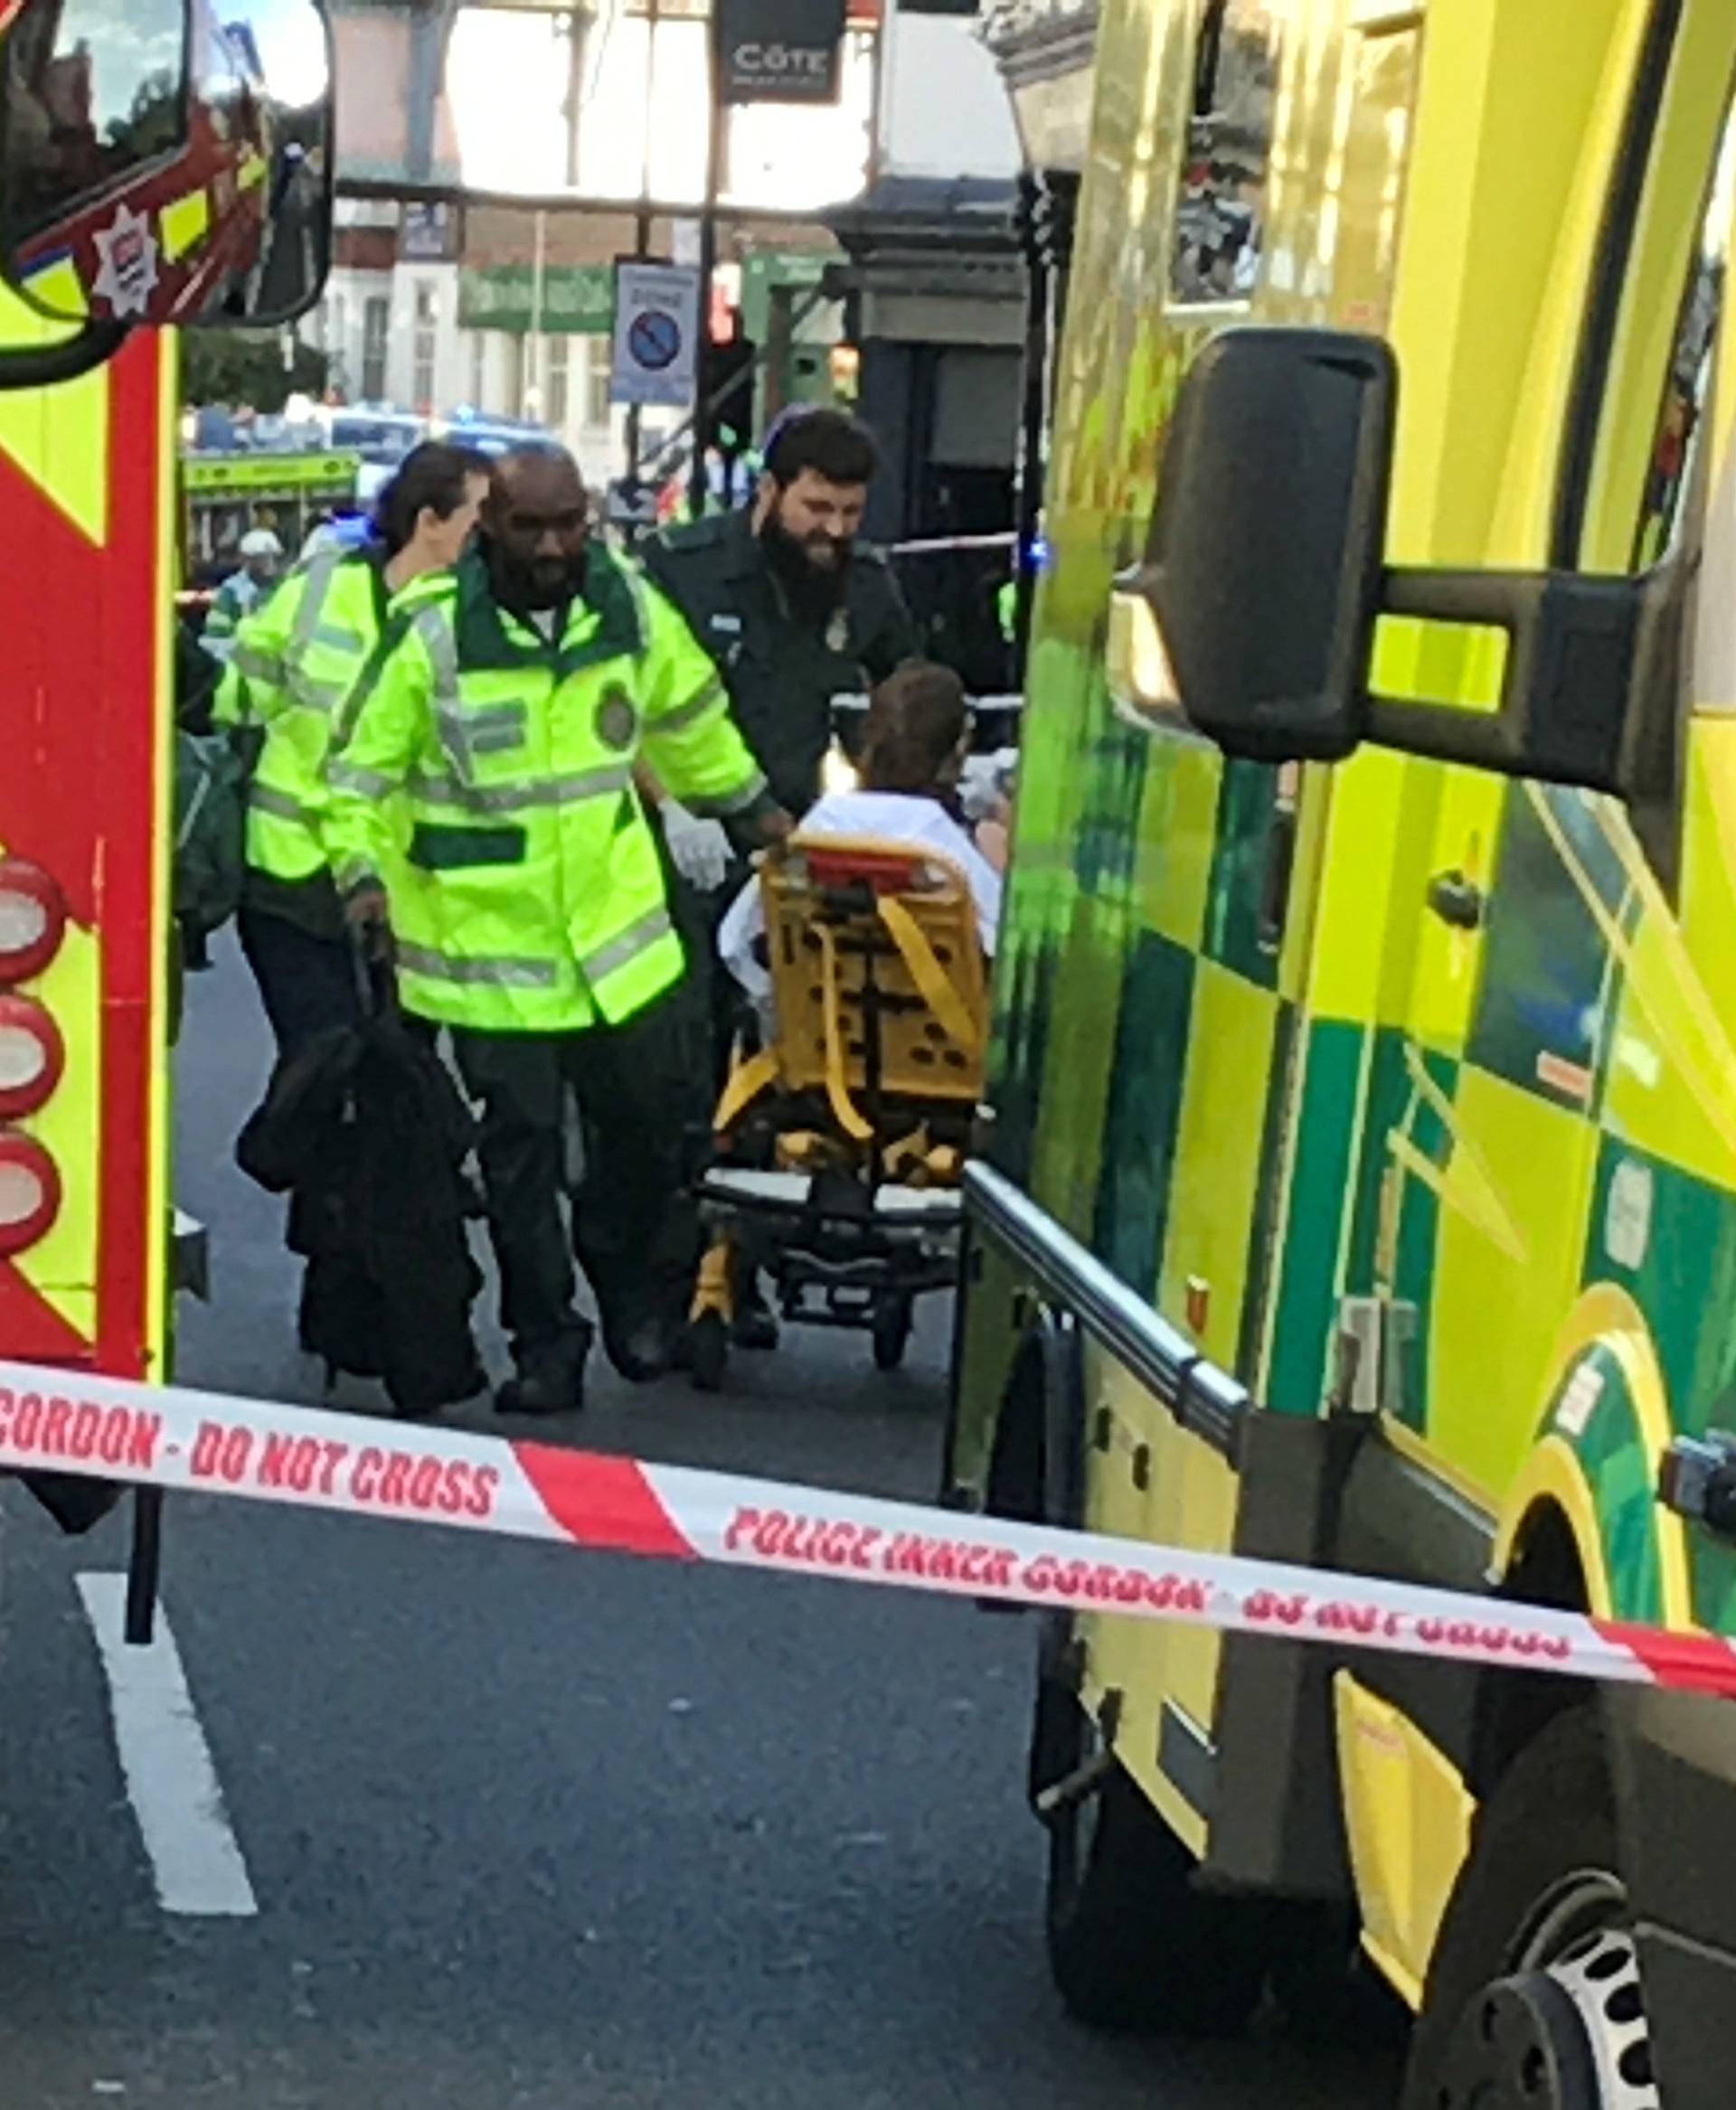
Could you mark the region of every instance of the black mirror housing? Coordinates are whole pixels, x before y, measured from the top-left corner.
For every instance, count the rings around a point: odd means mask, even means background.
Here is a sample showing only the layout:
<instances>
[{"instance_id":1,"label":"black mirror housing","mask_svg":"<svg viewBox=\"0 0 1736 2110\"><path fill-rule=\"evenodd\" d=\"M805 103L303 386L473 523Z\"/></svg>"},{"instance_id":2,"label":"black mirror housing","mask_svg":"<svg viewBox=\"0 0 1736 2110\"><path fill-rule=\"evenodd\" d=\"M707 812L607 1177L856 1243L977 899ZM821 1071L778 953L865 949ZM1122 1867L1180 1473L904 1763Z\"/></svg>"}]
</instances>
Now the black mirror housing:
<instances>
[{"instance_id":1,"label":"black mirror housing","mask_svg":"<svg viewBox=\"0 0 1736 2110\"><path fill-rule=\"evenodd\" d=\"M1262 760L1343 759L1368 731L1367 674L1381 593L1397 399L1397 363L1382 340L1342 332L1250 328L1222 332L1200 354L1184 383L1166 438L1146 559L1136 578L1156 617L1178 700L1188 719L1230 755Z\"/></svg>"}]
</instances>

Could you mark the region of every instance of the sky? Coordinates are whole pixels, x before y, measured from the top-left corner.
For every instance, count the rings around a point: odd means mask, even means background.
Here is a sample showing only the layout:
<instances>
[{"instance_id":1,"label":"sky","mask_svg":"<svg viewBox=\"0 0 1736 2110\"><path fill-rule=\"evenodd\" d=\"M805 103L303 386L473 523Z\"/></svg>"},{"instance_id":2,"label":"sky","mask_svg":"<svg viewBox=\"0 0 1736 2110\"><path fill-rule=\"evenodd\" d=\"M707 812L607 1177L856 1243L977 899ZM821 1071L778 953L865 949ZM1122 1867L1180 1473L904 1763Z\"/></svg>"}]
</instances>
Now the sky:
<instances>
[{"instance_id":1,"label":"sky","mask_svg":"<svg viewBox=\"0 0 1736 2110\"><path fill-rule=\"evenodd\" d=\"M658 24L655 71L647 80L650 26L610 0L602 0L590 35L580 120L580 189L590 197L635 199L646 192L662 203L698 203L703 196L705 156L705 25L684 19ZM448 81L467 184L532 193L565 188L568 47L548 17L463 10L449 51ZM805 210L852 197L862 189L869 141L873 67L865 44L852 39L846 50L842 103L821 110L761 106L737 113L732 126L730 198L741 204Z\"/></svg>"},{"instance_id":2,"label":"sky","mask_svg":"<svg viewBox=\"0 0 1736 2110\"><path fill-rule=\"evenodd\" d=\"M324 95L328 76L326 31L310 0L215 0L217 17L226 23L243 19L250 24L267 80L275 99L293 108L301 108Z\"/></svg>"}]
</instances>

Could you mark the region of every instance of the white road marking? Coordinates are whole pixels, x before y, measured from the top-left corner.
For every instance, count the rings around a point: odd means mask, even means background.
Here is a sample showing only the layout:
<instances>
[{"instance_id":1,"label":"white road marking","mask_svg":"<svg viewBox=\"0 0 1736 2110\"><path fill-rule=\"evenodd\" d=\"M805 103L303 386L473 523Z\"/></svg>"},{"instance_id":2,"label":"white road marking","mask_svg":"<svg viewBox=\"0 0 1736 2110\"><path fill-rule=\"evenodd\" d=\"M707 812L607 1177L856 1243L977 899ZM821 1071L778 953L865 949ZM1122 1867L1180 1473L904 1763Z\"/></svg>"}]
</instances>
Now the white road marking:
<instances>
[{"instance_id":1,"label":"white road marking","mask_svg":"<svg viewBox=\"0 0 1736 2110\"><path fill-rule=\"evenodd\" d=\"M127 1578L114 1572L86 1572L76 1578L106 1672L120 1763L163 1907L171 1914L203 1917L255 1917L259 1907L240 1848L231 1827L209 1748L194 1709L173 1634L159 1605L154 1641L146 1647L128 1646L124 1637Z\"/></svg>"}]
</instances>

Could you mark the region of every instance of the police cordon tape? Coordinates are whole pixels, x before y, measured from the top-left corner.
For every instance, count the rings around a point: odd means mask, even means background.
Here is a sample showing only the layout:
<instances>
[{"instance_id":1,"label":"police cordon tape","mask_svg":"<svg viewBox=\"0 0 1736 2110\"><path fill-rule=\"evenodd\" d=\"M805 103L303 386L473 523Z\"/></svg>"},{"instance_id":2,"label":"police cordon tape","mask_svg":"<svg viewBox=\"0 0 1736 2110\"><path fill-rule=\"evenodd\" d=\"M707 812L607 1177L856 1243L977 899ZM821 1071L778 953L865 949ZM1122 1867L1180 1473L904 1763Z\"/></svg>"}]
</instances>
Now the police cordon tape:
<instances>
[{"instance_id":1,"label":"police cordon tape","mask_svg":"<svg viewBox=\"0 0 1736 2110\"><path fill-rule=\"evenodd\" d=\"M458 1529L667 1559L813 1575L1045 1608L1110 1613L1276 1637L1736 1697L1736 1645L1711 1634L1676 1633L1486 1597L1238 1556L1203 1553L1080 1531L968 1516L921 1505L504 1438L0 1361L0 1468L54 1470L176 1491L448 1525Z\"/></svg>"}]
</instances>

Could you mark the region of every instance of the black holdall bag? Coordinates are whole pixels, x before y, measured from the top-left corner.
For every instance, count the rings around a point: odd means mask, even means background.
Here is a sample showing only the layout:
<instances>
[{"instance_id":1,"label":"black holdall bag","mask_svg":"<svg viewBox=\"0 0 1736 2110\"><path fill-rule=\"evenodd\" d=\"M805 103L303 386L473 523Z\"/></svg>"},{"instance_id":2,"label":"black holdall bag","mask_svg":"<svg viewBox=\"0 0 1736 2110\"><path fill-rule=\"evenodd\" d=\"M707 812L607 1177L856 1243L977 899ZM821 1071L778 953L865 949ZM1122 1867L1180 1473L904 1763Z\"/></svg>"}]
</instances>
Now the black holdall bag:
<instances>
[{"instance_id":1,"label":"black holdall bag","mask_svg":"<svg viewBox=\"0 0 1736 2110\"><path fill-rule=\"evenodd\" d=\"M482 1280L466 1235L470 1197L463 1171L474 1142L474 1117L432 1046L375 990L361 1023L332 1029L277 1068L265 1101L244 1127L235 1152L241 1169L268 1191L290 1196L288 1244L308 1261L301 1309L301 1346L336 1371L381 1380L401 1414L423 1415L474 1396L486 1383L470 1319Z\"/></svg>"}]
</instances>

